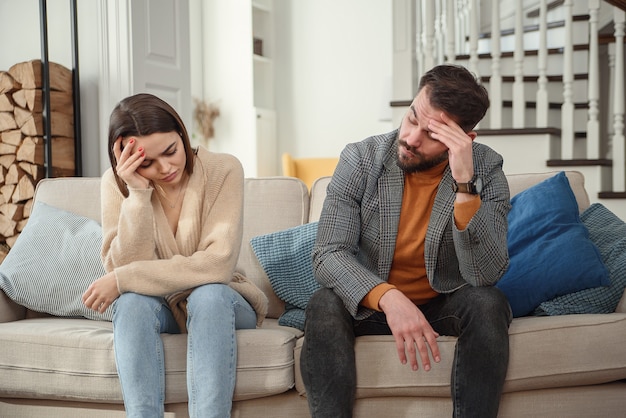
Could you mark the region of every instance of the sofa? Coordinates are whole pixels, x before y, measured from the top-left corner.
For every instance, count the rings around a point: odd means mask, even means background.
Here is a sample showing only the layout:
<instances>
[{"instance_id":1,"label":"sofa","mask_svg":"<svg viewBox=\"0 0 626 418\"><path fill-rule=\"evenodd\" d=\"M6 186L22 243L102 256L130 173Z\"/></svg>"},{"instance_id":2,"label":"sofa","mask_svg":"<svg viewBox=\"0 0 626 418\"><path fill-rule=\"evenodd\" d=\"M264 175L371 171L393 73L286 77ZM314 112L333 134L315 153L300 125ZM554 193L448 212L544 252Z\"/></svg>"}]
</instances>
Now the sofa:
<instances>
[{"instance_id":1,"label":"sofa","mask_svg":"<svg viewBox=\"0 0 626 418\"><path fill-rule=\"evenodd\" d=\"M613 417L626 415L626 298L622 297L613 313L542 316L529 315L515 318L510 328L510 363L500 410L501 417ZM56 316L21 306L0 291L0 417L124 417L123 402L114 359L111 321ZM232 412L232 417L309 417L306 395L300 375L299 362L304 332L296 327L282 325L280 319L292 306L279 298L251 244L254 238L310 224L318 220L329 181L328 177L317 180L310 191L301 180L287 177L247 178L245 184L244 237L237 269L262 289L270 300L268 315L260 329L237 331L238 349L237 379ZM439 336L442 361L429 372L414 372L399 363L392 336L364 336L356 341L357 385L356 417L451 416L450 375L455 337ZM34 200L96 221L100 219L99 178L54 178L38 182ZM186 339L184 335L163 335L166 357L166 417L186 417L185 349ZM556 174L554 173L508 175L512 196ZM581 213L590 206L582 174L572 171L566 173Z\"/></svg>"}]
</instances>

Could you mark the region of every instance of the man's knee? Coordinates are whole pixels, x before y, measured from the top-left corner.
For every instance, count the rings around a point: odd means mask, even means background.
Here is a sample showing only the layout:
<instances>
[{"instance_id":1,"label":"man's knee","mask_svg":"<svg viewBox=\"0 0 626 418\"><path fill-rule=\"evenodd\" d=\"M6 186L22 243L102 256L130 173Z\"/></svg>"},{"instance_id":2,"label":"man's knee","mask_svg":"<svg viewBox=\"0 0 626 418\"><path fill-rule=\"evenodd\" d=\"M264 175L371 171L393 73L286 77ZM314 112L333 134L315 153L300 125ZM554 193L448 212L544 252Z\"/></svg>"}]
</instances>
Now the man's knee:
<instances>
[{"instance_id":1,"label":"man's knee","mask_svg":"<svg viewBox=\"0 0 626 418\"><path fill-rule=\"evenodd\" d=\"M334 335L347 334L353 339L353 324L352 317L345 307L342 300L332 289L322 288L315 292L309 301L306 308L305 335L314 336L332 334Z\"/></svg>"},{"instance_id":2,"label":"man's knee","mask_svg":"<svg viewBox=\"0 0 626 418\"><path fill-rule=\"evenodd\" d=\"M308 302L306 309L306 315L307 319L315 320L320 319L326 321L332 318L341 318L345 320L349 315L341 299L333 290L326 288L321 288L315 292Z\"/></svg>"},{"instance_id":3,"label":"man's knee","mask_svg":"<svg viewBox=\"0 0 626 418\"><path fill-rule=\"evenodd\" d=\"M508 317L510 316L510 305L504 293L498 288L491 286L486 286L484 287L468 287L470 301L469 302L470 306L474 307L481 310L483 315L504 315Z\"/></svg>"}]
</instances>

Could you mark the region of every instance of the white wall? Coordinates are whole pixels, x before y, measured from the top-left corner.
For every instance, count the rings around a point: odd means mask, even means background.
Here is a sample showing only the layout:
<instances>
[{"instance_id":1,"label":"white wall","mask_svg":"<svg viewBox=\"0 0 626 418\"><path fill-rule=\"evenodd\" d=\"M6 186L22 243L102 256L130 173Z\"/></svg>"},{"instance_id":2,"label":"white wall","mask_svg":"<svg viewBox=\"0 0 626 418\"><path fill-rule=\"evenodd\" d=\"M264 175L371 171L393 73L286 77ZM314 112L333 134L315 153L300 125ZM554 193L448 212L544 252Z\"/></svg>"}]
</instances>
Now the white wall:
<instances>
[{"instance_id":1,"label":"white wall","mask_svg":"<svg viewBox=\"0 0 626 418\"><path fill-rule=\"evenodd\" d=\"M286 151L297 157L338 155L346 143L361 140L368 136L393 129L389 107L392 69L391 2L376 0L306 0L302 1L274 0L276 27L276 72L279 154ZM98 176L108 167L106 155L101 156L106 144L98 114L101 41L99 34L101 1L78 1L83 162L83 175ZM35 0L6 1L0 0L0 15L4 18L0 30L1 39L16 39L15 32L20 34L20 42L4 42L0 48L0 70L7 70L13 63L39 58L41 54L39 39L39 2ZM50 59L71 68L69 0L48 0ZM199 67L193 65L196 58L192 56L192 96L214 99L206 89L210 84L198 76ZM230 120L228 112L223 112L216 126L237 126L237 120ZM191 1L192 19L197 18L194 14L196 3ZM7 19L8 16L21 16L25 19ZM202 45L197 45L196 52L202 51ZM212 64L204 62L205 67Z\"/></svg>"},{"instance_id":2,"label":"white wall","mask_svg":"<svg viewBox=\"0 0 626 418\"><path fill-rule=\"evenodd\" d=\"M100 166L99 151L98 93L99 73L98 1L78 1L79 76L81 87L81 100L83 176L99 176L104 169ZM4 40L0 48L0 70L7 71L13 64L41 58L39 0L0 0L0 15L2 19L0 26L0 39ZM68 68L72 69L72 55L70 9L70 0L48 0L48 22L49 60L63 65Z\"/></svg>"},{"instance_id":3,"label":"white wall","mask_svg":"<svg viewBox=\"0 0 626 418\"><path fill-rule=\"evenodd\" d=\"M288 152L296 157L337 156L347 143L361 140L368 136L393 130L389 105L391 98L392 52L392 2L376 0L309 0L303 1L275 0L277 61L276 66L277 106L279 153Z\"/></svg>"}]
</instances>

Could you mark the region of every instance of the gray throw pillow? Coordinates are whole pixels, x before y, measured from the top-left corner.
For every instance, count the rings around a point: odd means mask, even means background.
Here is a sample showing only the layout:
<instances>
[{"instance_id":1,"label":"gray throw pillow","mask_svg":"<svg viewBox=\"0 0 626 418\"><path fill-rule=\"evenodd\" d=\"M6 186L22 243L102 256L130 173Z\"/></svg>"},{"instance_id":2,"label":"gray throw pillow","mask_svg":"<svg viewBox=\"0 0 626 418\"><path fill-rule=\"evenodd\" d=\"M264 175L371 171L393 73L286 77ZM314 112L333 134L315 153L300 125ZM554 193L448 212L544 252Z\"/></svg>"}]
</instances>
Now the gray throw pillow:
<instances>
[{"instance_id":1,"label":"gray throw pillow","mask_svg":"<svg viewBox=\"0 0 626 418\"><path fill-rule=\"evenodd\" d=\"M112 320L112 309L110 306L102 315L83 306L81 298L83 293L92 282L105 274L100 257L102 238L101 226L94 220L59 209L41 202L36 202L27 224L7 256L0 266L0 287L10 299L27 308L36 311L64 317L82 317L98 320Z\"/></svg>"}]
</instances>

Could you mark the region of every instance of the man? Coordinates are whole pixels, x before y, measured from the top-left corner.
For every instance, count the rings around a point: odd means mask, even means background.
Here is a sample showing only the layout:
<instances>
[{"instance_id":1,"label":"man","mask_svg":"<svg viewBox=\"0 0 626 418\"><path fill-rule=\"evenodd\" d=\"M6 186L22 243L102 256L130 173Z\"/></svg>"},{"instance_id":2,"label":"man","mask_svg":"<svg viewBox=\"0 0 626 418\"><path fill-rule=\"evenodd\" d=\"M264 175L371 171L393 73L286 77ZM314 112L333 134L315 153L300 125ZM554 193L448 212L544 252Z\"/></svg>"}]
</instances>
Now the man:
<instances>
[{"instance_id":1,"label":"man","mask_svg":"<svg viewBox=\"0 0 626 418\"><path fill-rule=\"evenodd\" d=\"M489 106L488 94L471 73L461 66L440 65L427 72L420 81L418 92L398 130L346 146L330 183L319 223L313 258L314 273L322 286L309 301L306 312L305 338L301 361L302 374L312 417L351 417L356 387L354 344L356 336L371 334L393 334L400 361L415 370L429 371L441 358L436 339L440 335L458 336L451 381L455 417L496 417L508 363L508 328L511 321L510 307L505 297L494 285L508 267L507 234L507 215L510 208L508 183L502 170L502 157L486 146L472 142L478 134L472 130L484 116Z\"/></svg>"}]
</instances>

